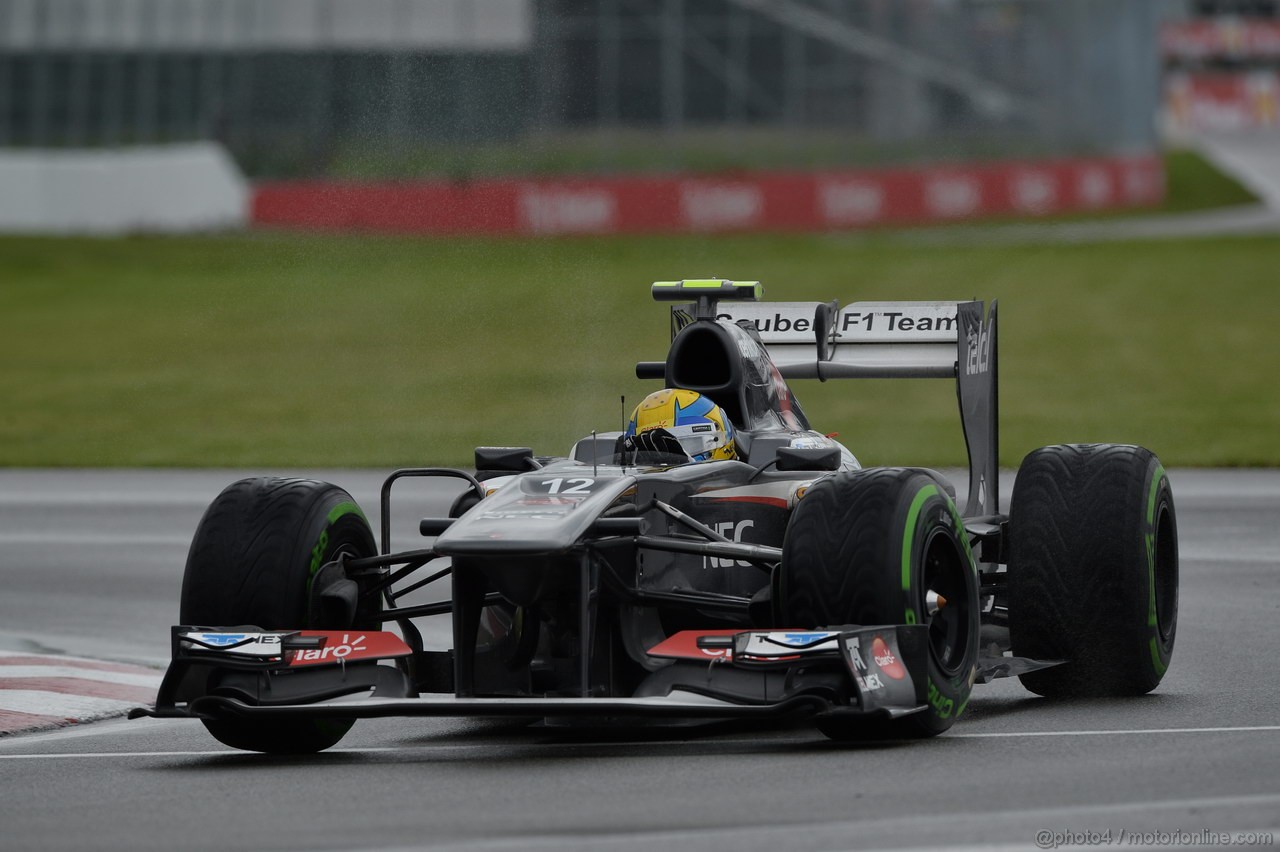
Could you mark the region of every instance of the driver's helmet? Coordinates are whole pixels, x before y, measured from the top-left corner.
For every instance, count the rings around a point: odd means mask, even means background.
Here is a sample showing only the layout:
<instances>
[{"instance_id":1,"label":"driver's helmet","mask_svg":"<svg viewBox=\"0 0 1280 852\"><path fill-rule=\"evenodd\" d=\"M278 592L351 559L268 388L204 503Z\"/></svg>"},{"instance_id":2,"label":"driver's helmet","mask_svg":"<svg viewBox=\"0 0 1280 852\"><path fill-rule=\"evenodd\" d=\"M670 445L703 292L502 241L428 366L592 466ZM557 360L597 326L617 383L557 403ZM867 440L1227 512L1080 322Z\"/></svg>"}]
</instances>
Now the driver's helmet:
<instances>
[{"instance_id":1,"label":"driver's helmet","mask_svg":"<svg viewBox=\"0 0 1280 852\"><path fill-rule=\"evenodd\" d=\"M710 399L694 391L668 388L650 394L635 408L623 438L637 448L653 442L657 450L662 443L678 443L681 451L695 462L736 459L736 455L733 426L723 410Z\"/></svg>"}]
</instances>

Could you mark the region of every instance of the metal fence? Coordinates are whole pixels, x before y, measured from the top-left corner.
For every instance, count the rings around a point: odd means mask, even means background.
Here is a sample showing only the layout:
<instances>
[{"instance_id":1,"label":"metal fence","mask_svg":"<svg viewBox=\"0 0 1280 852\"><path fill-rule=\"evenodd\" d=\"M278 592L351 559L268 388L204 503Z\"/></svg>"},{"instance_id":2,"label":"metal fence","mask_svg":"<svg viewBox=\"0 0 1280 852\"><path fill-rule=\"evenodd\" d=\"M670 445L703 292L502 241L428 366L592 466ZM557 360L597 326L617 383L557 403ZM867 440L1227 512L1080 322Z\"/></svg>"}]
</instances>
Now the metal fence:
<instances>
[{"instance_id":1,"label":"metal fence","mask_svg":"<svg viewBox=\"0 0 1280 852\"><path fill-rule=\"evenodd\" d=\"M690 169L795 168L1150 149L1159 101L1156 0L434 0L0 0L0 146L73 147L110 146L211 138L223 141L250 174L264 176L398 177Z\"/></svg>"}]
</instances>

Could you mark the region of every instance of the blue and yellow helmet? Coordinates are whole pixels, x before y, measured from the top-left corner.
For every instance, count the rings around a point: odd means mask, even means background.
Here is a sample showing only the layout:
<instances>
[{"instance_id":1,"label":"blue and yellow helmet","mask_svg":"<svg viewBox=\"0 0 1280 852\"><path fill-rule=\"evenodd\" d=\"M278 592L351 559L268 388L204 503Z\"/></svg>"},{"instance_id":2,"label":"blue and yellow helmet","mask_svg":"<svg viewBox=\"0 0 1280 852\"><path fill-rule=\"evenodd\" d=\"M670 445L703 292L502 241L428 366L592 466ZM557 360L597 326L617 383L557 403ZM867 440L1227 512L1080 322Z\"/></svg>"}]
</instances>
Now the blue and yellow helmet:
<instances>
[{"instance_id":1,"label":"blue and yellow helmet","mask_svg":"<svg viewBox=\"0 0 1280 852\"><path fill-rule=\"evenodd\" d=\"M725 460L736 458L733 426L723 410L708 398L694 391L679 388L661 390L650 394L635 408L624 437L633 438L660 429L670 434L693 461Z\"/></svg>"}]
</instances>

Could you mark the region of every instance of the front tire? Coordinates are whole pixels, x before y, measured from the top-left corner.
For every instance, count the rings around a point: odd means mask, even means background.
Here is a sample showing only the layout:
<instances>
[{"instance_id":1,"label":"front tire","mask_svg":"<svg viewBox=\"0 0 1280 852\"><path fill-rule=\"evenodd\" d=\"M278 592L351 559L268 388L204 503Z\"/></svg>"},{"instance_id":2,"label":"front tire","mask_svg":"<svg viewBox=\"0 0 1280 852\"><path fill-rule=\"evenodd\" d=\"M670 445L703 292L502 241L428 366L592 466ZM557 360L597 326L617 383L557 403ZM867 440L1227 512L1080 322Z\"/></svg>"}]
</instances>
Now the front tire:
<instances>
[{"instance_id":1,"label":"front tire","mask_svg":"<svg viewBox=\"0 0 1280 852\"><path fill-rule=\"evenodd\" d=\"M323 607L315 581L320 569L343 553L351 559L376 555L372 532L362 512L346 491L331 484L305 479L265 477L240 480L229 486L213 501L199 524L188 557L181 594L180 619L182 624L204 626L255 626L266 630L367 628L376 626L360 615L346 623L336 623L334 614ZM239 749L275 753L311 753L335 745L353 725L353 719L279 721L219 719L202 721L214 737L225 744Z\"/></svg>"},{"instance_id":2,"label":"front tire","mask_svg":"<svg viewBox=\"0 0 1280 852\"><path fill-rule=\"evenodd\" d=\"M1019 469L1012 498L1009 524L1011 553L1008 577L1010 636L1015 655L1068 661L1064 664L1023 675L1020 681L1032 692L1049 697L1141 695L1157 687L1170 662L1176 631L1178 586L1178 556L1176 516L1168 478L1158 458L1147 449L1128 445L1054 445L1031 452Z\"/></svg>"},{"instance_id":3,"label":"front tire","mask_svg":"<svg viewBox=\"0 0 1280 852\"><path fill-rule=\"evenodd\" d=\"M806 493L793 513L784 541L780 577L781 615L786 626L809 628L844 625L929 624L928 709L893 723L891 733L908 736L932 736L947 730L965 709L975 677L979 642L978 577L968 541L954 503L935 479L920 470L891 468L841 473L818 481ZM867 732L835 715L818 721L820 729L831 738L850 739ZM930 590L946 598L946 606L931 613L928 603Z\"/></svg>"}]
</instances>

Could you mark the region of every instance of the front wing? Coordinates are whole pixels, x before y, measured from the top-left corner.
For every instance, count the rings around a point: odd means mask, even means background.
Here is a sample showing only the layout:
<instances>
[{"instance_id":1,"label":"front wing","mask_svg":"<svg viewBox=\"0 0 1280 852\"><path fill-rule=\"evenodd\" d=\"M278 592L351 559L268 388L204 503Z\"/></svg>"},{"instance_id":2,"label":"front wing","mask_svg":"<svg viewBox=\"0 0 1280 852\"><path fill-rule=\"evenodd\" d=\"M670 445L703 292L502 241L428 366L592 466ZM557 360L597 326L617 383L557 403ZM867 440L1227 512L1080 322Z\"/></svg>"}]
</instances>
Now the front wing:
<instances>
[{"instance_id":1,"label":"front wing","mask_svg":"<svg viewBox=\"0 0 1280 852\"><path fill-rule=\"evenodd\" d=\"M662 718L677 719L775 718L792 714L816 715L834 711L875 720L894 719L927 709L927 627L899 625L818 630L684 631L651 648L649 655L671 661L637 695L622 697L541 696L466 697L437 693L415 694L402 667L379 664L379 660L403 660L411 651L395 633L372 631L262 631L252 627L227 630L181 626L173 628L173 659L153 708L136 708L129 717L244 718L368 718L393 716Z\"/></svg>"}]
</instances>

